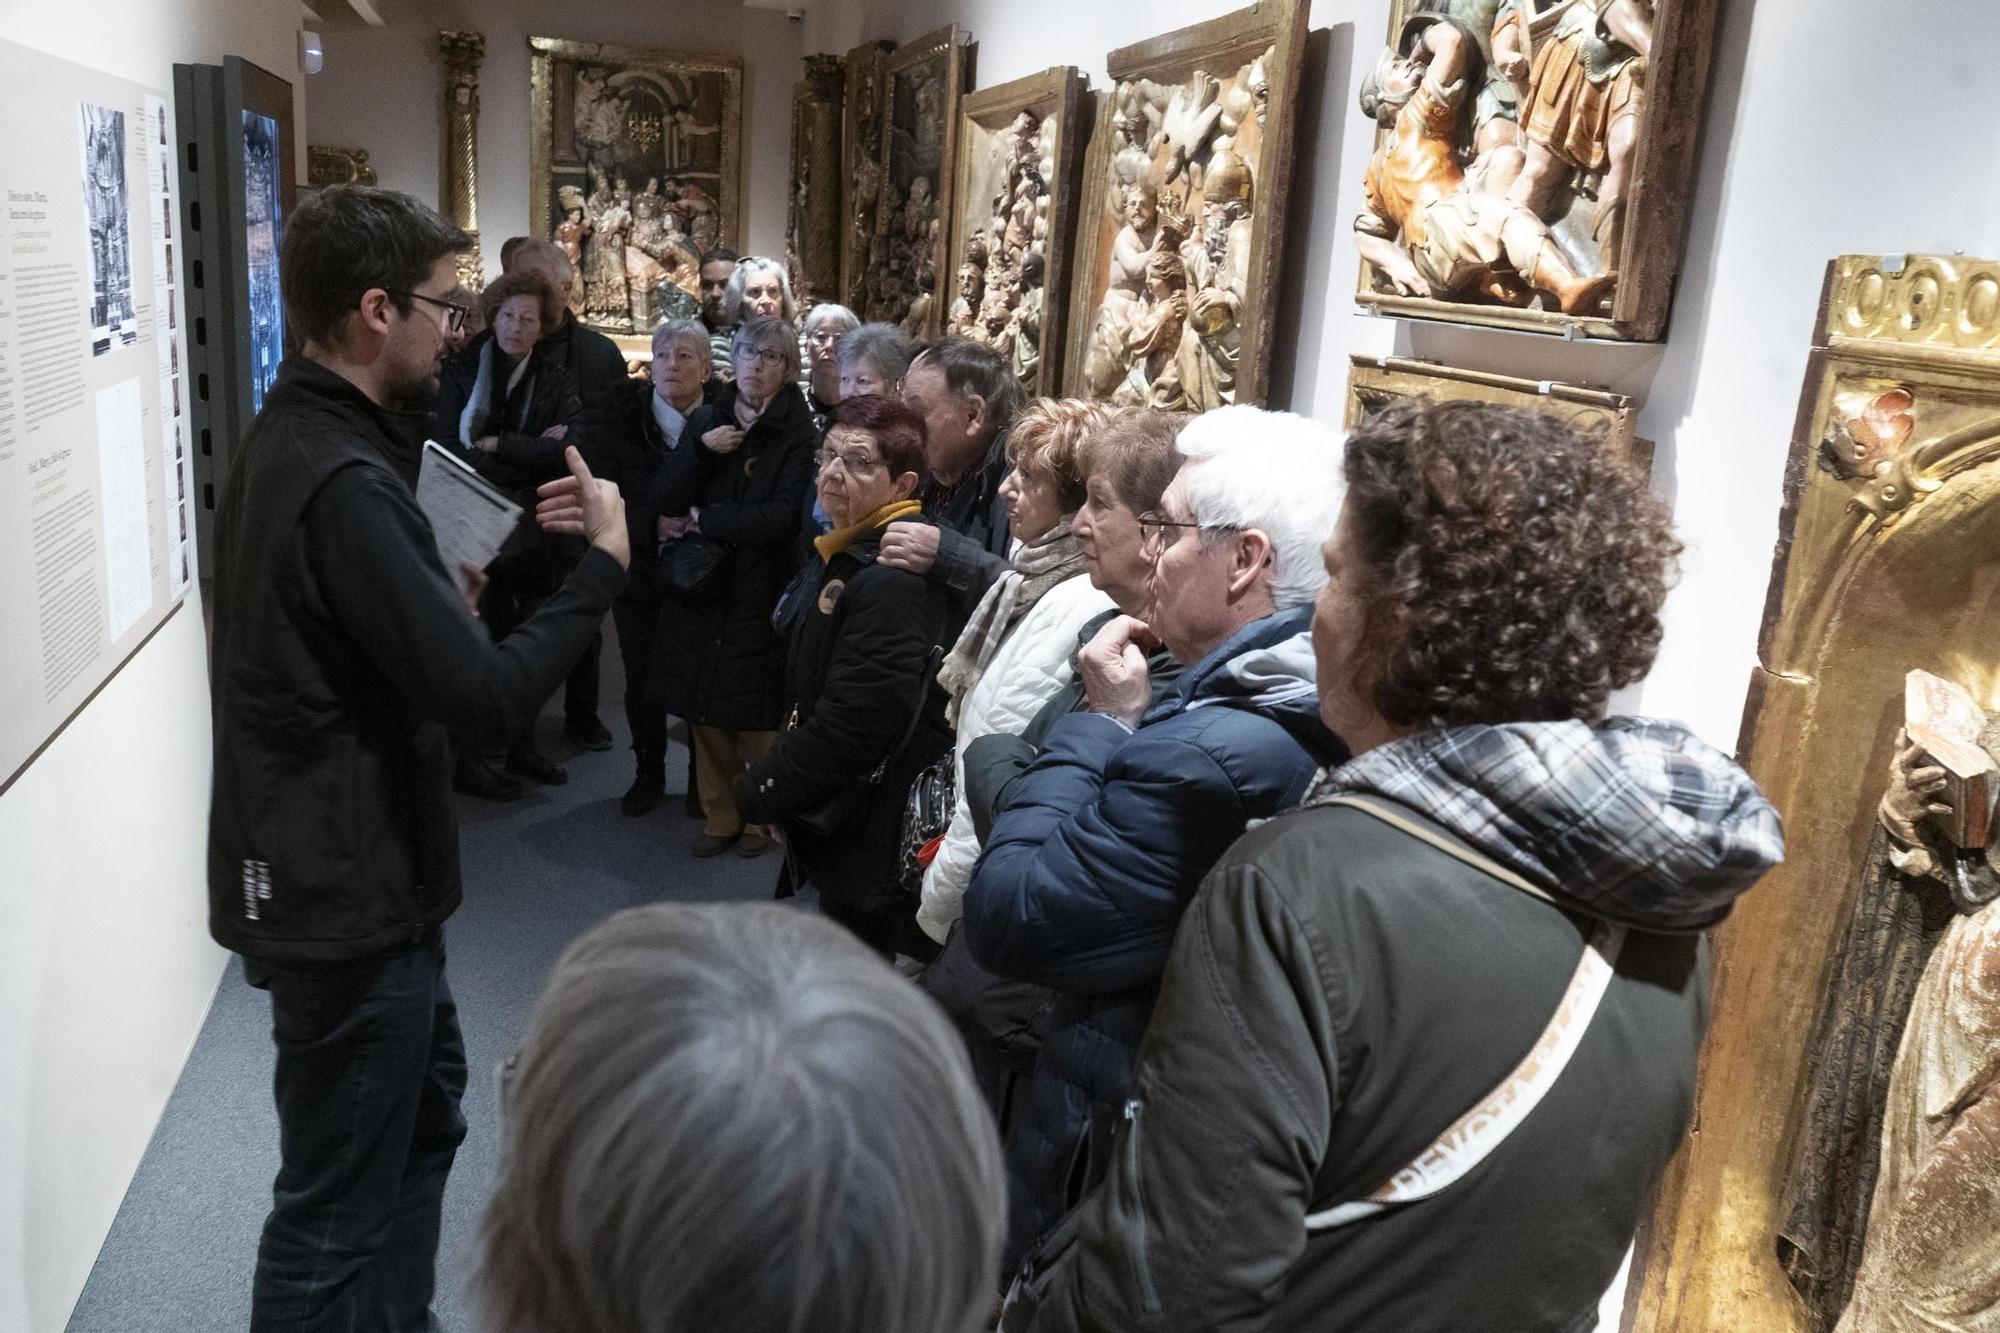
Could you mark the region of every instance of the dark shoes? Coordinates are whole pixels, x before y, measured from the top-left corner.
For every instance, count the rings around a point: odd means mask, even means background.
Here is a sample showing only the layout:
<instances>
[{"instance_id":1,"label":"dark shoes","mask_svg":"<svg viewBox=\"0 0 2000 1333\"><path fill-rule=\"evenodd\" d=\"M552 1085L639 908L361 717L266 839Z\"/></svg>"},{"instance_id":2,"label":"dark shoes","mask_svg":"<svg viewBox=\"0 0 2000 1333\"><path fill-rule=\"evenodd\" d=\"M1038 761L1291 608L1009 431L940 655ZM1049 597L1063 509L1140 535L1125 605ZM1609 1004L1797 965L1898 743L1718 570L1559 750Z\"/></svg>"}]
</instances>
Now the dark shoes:
<instances>
[{"instance_id":1,"label":"dark shoes","mask_svg":"<svg viewBox=\"0 0 2000 1333\"><path fill-rule=\"evenodd\" d=\"M567 770L530 746L510 750L506 758L505 767L508 772L544 785L561 785L567 782Z\"/></svg>"},{"instance_id":2,"label":"dark shoes","mask_svg":"<svg viewBox=\"0 0 2000 1333\"><path fill-rule=\"evenodd\" d=\"M613 736L598 718L593 715L568 718L565 723L565 733L569 739L583 750L597 752L609 751L613 745Z\"/></svg>"},{"instance_id":3,"label":"dark shoes","mask_svg":"<svg viewBox=\"0 0 2000 1333\"><path fill-rule=\"evenodd\" d=\"M453 781L455 790L490 801L505 802L521 799L525 792L523 784L517 779L502 773L484 759L476 756L461 754L456 759Z\"/></svg>"},{"instance_id":4,"label":"dark shoes","mask_svg":"<svg viewBox=\"0 0 2000 1333\"><path fill-rule=\"evenodd\" d=\"M738 841L742 834L730 835L722 835L703 832L696 837L692 845L693 855L698 858L710 858L719 855Z\"/></svg>"},{"instance_id":5,"label":"dark shoes","mask_svg":"<svg viewBox=\"0 0 2000 1333\"><path fill-rule=\"evenodd\" d=\"M621 799L620 806L621 813L628 817L639 817L648 813L660 804L664 798L664 784L660 778L640 776L636 779Z\"/></svg>"},{"instance_id":6,"label":"dark shoes","mask_svg":"<svg viewBox=\"0 0 2000 1333\"><path fill-rule=\"evenodd\" d=\"M737 842L736 854L740 857L747 859L755 858L769 851L773 843L761 828L754 826L747 826Z\"/></svg>"}]
</instances>

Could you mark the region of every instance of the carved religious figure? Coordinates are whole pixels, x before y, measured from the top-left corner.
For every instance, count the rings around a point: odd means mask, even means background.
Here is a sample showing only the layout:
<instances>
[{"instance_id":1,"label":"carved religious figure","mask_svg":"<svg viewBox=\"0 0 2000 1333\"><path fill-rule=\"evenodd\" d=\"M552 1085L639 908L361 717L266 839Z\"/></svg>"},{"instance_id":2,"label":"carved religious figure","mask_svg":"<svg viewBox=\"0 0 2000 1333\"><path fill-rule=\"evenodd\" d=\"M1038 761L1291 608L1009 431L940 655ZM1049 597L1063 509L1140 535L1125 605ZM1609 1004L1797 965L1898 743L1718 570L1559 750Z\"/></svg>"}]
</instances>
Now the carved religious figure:
<instances>
[{"instance_id":1,"label":"carved religious figure","mask_svg":"<svg viewBox=\"0 0 2000 1333\"><path fill-rule=\"evenodd\" d=\"M1563 8L1548 39L1530 49L1533 18L1522 8L1533 0L1509 0L1494 35L1497 72L1519 86L1525 161L1508 194L1551 222L1568 210L1566 193L1582 186L1596 191L1591 230L1601 255L1616 257L1633 153L1638 142L1644 99L1644 74L1653 39L1652 0L1572 0Z\"/></svg>"},{"instance_id":2,"label":"carved religious figure","mask_svg":"<svg viewBox=\"0 0 2000 1333\"><path fill-rule=\"evenodd\" d=\"M592 166L589 170L593 188L586 200L586 216L590 225L590 236L586 245L584 275L586 315L590 322L616 326L629 325L630 311L625 251L632 222L628 190L622 199L602 167Z\"/></svg>"},{"instance_id":3,"label":"carved religious figure","mask_svg":"<svg viewBox=\"0 0 2000 1333\"><path fill-rule=\"evenodd\" d=\"M2000 770L2000 726L1954 683L1914 670L1906 688L1905 729L1899 732L1852 911L1809 1046L1811 1075L1799 1101L1778 1250L1785 1271L1806 1302L1811 1328L1846 1333L1992 1333L2000 1327L2000 1141L2000 842L1988 836Z\"/></svg>"},{"instance_id":4,"label":"carved religious figure","mask_svg":"<svg viewBox=\"0 0 2000 1333\"><path fill-rule=\"evenodd\" d=\"M1371 158L1365 178L1365 210L1354 223L1358 250L1399 293L1445 299L1477 296L1503 304L1525 306L1543 292L1566 314L1605 314L1615 282L1614 275L1581 273L1534 210L1507 193L1523 167L1519 148L1495 148L1476 176L1469 176L1458 155L1470 81L1480 50L1465 28L1446 16L1413 15L1403 46L1386 48L1362 86L1362 110L1391 130Z\"/></svg>"}]
</instances>

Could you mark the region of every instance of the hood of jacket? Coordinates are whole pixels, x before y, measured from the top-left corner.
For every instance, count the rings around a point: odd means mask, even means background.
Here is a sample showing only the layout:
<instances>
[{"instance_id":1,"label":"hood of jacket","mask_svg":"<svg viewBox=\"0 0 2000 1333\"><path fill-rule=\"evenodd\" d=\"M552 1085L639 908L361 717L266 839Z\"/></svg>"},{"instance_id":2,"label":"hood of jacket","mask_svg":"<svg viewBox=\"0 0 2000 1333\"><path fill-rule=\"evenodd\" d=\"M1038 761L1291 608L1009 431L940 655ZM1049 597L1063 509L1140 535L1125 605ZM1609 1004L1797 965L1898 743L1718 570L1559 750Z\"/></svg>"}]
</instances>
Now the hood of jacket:
<instances>
[{"instance_id":1,"label":"hood of jacket","mask_svg":"<svg viewBox=\"0 0 2000 1333\"><path fill-rule=\"evenodd\" d=\"M1319 778L1305 800L1309 806L1346 792L1377 794L1414 808L1496 861L1603 919L1642 930L1685 933L1715 925L1763 873L1784 858L1781 817L1742 767L1676 722L1619 716L1593 726L1581 721L1458 727L1425 732L1377 747Z\"/></svg>"},{"instance_id":2,"label":"hood of jacket","mask_svg":"<svg viewBox=\"0 0 2000 1333\"><path fill-rule=\"evenodd\" d=\"M1316 754L1335 760L1346 758L1346 749L1320 719L1316 685L1316 666L1310 638L1311 603L1272 614L1239 629L1218 648L1183 671L1170 690L1156 700L1141 721L1144 727L1181 712L1210 707L1225 707L1257 712L1278 722Z\"/></svg>"}]
</instances>

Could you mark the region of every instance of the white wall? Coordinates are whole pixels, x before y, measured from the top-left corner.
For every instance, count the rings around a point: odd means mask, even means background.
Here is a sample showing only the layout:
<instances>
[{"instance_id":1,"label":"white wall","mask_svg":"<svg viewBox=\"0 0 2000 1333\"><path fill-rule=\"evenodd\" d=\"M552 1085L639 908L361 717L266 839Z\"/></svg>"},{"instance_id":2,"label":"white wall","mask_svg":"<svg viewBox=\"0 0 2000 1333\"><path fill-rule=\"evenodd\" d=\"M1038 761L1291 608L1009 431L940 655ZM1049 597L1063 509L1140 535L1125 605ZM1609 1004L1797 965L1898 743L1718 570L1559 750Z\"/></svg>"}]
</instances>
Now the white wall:
<instances>
[{"instance_id":1,"label":"white wall","mask_svg":"<svg viewBox=\"0 0 2000 1333\"><path fill-rule=\"evenodd\" d=\"M743 252L780 256L783 251L792 91L801 74L802 27L775 11L743 9L727 0L662 0L648 4L583 3L578 0L436 0L394 8L388 28L331 27L322 31L326 67L306 85L313 144L367 149L383 186L406 190L432 204L439 202L441 70L435 53L438 29L477 30L486 36L486 56L481 68L478 199L481 246L489 278L499 275L498 247L508 236L530 234L529 37L539 36L739 57L745 60L744 107Z\"/></svg>"},{"instance_id":2,"label":"white wall","mask_svg":"<svg viewBox=\"0 0 2000 1333\"><path fill-rule=\"evenodd\" d=\"M2000 142L1984 112L2000 100L2000 5L1908 0L1889 10L1869 0L1753 4L1726 0L1686 255L1669 343L1659 348L1568 346L1545 338L1372 319L1354 309L1357 260L1350 232L1374 128L1356 110L1356 88L1385 38L1389 0L1313 0L1320 87L1309 89L1300 169L1291 185L1289 266L1303 307L1294 346L1281 350L1276 386L1296 410L1339 421L1350 352L1409 355L1527 377L1595 382L1642 399L1641 433L1657 441L1655 488L1672 502L1690 552L1682 584L1669 603L1665 644L1636 707L1689 721L1711 742L1732 749L1755 648L1778 513L1782 473L1825 261L1841 253L1938 250L2000 256ZM1046 0L897 0L893 36L904 41L952 20L967 26L978 43L977 86L986 87L1057 64L1076 64L1103 90L1108 51L1238 7L1224 0L1158 0L1142 5Z\"/></svg>"},{"instance_id":3,"label":"white wall","mask_svg":"<svg viewBox=\"0 0 2000 1333\"><path fill-rule=\"evenodd\" d=\"M0 1329L36 1333L62 1329L205 1015L224 957L207 939L204 866L210 762L206 657L201 607L193 596L0 799ZM284 77L296 77L296 7L265 0L105 0L87 5L51 5L42 0L0 0L0 36L173 94L171 65L241 55Z\"/></svg>"}]
</instances>

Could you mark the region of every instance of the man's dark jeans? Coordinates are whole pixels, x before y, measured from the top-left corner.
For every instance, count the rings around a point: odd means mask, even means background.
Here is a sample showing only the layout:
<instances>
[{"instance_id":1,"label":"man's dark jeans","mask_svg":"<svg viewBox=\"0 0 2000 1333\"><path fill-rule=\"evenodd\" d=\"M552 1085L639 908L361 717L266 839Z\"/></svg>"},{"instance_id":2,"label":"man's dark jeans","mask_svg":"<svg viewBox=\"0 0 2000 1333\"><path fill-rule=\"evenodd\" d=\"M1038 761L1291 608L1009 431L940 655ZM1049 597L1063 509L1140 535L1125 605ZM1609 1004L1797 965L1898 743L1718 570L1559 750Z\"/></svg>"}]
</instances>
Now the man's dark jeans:
<instances>
[{"instance_id":1,"label":"man's dark jeans","mask_svg":"<svg viewBox=\"0 0 2000 1333\"><path fill-rule=\"evenodd\" d=\"M445 976L443 938L436 932L416 948L383 957L342 963L293 963L245 958L246 979L270 993L277 1055L274 1088L280 1126L281 1163L259 1249L253 1291L252 1333L411 1333L427 1329L445 1181L466 1125L459 1108L467 1071L456 1010Z\"/></svg>"}]
</instances>

